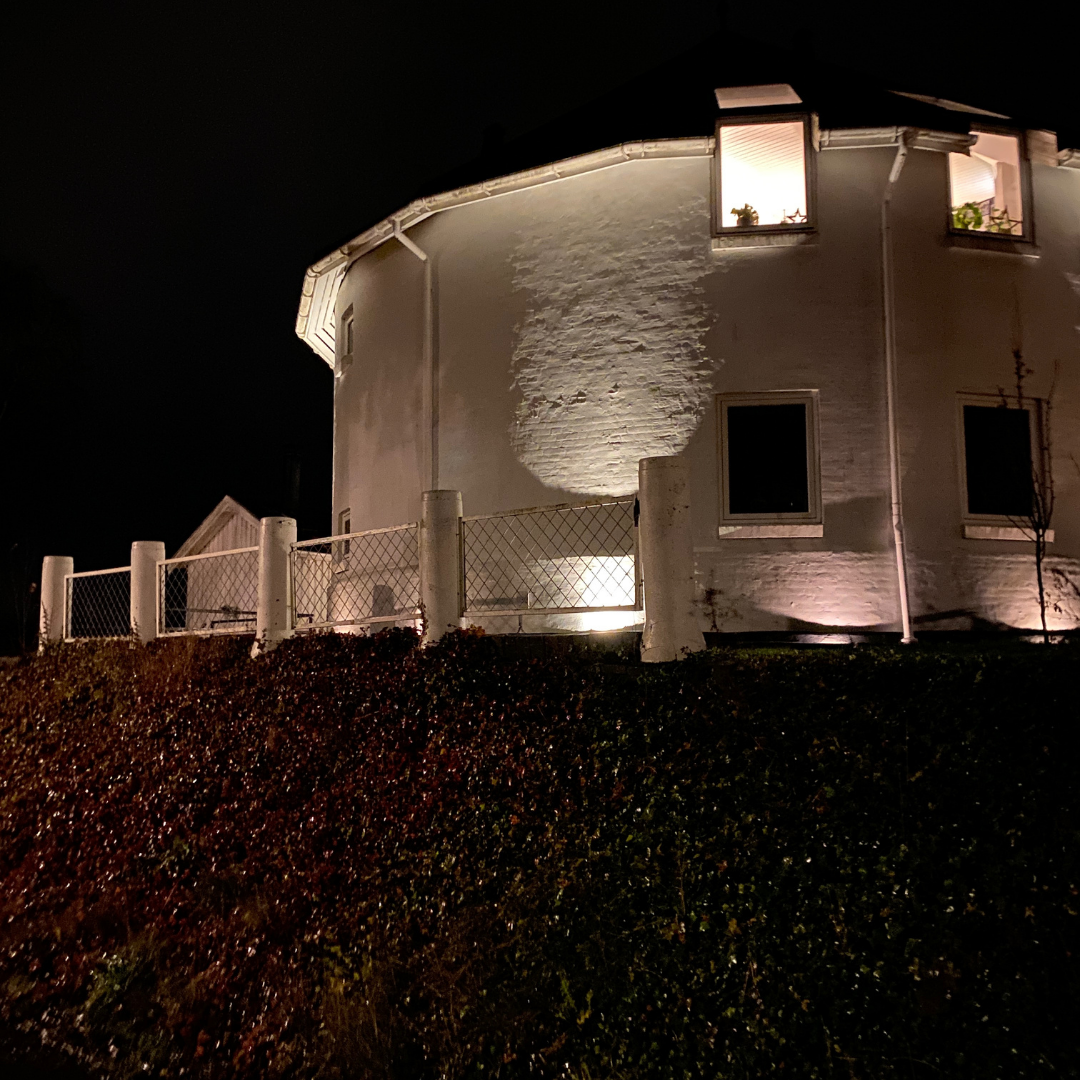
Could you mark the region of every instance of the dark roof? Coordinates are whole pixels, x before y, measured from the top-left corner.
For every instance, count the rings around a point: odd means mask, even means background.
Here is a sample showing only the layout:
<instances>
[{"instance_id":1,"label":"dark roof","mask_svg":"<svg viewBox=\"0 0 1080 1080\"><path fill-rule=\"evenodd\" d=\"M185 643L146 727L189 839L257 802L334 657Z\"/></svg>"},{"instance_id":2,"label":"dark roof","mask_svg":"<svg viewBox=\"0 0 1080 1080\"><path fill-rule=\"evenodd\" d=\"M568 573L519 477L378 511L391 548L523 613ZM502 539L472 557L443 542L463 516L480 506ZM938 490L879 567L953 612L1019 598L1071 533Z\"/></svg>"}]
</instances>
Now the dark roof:
<instances>
[{"instance_id":1,"label":"dark roof","mask_svg":"<svg viewBox=\"0 0 1080 1080\"><path fill-rule=\"evenodd\" d=\"M481 155L464 165L426 183L415 197L432 195L622 143L643 140L712 135L719 112L715 95L716 87L789 83L802 99L805 107L819 113L821 128L907 126L966 133L974 116L896 94L867 76L724 31L680 55L640 74L580 107L516 139L503 143L489 130ZM901 88L923 90L927 95L948 96L949 89Z\"/></svg>"}]
</instances>

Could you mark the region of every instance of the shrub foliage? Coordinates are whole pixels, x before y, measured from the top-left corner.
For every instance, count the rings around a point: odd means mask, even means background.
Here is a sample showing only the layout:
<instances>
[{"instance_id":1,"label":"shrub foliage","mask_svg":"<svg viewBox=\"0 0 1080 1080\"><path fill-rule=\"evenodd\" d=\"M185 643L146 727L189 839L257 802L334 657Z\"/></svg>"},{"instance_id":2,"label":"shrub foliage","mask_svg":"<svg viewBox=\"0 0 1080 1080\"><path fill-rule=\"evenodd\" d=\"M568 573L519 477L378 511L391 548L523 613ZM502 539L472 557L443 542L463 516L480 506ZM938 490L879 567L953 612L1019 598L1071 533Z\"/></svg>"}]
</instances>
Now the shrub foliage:
<instances>
[{"instance_id":1,"label":"shrub foliage","mask_svg":"<svg viewBox=\"0 0 1080 1080\"><path fill-rule=\"evenodd\" d=\"M389 632L372 639L328 635L296 640L253 663L243 641L193 640L56 649L8 669L0 686L0 1020L102 1076L459 1078L464 1077L1011 1077L1076 1076L1077 899L1076 648L789 651L719 650L658 670L579 659L509 660L492 640L466 633L423 651L409 632Z\"/></svg>"}]
</instances>

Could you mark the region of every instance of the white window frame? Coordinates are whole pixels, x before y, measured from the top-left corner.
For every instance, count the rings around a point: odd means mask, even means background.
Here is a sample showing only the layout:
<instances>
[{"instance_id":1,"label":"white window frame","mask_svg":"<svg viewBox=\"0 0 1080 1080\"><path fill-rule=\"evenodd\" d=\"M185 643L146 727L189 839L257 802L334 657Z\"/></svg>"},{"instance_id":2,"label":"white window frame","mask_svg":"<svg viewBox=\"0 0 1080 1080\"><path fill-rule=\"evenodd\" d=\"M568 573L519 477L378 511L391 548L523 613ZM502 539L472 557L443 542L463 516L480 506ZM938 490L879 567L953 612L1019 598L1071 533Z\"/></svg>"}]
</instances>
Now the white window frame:
<instances>
[{"instance_id":1,"label":"white window frame","mask_svg":"<svg viewBox=\"0 0 1080 1080\"><path fill-rule=\"evenodd\" d=\"M993 408L1002 406L1001 394L962 392L957 394L956 409L957 468L962 533L965 539L988 540L1032 540L1031 531L1018 525L1018 519L1007 515L970 513L968 507L967 461L964 414L964 405ZM1038 398L1027 398L1023 408L1029 415L1030 454L1033 465L1039 460L1041 431L1044 420L1044 401ZM1006 407L1014 410L1018 408L1015 402L1006 402ZM1053 542L1053 530L1048 530L1047 542Z\"/></svg>"},{"instance_id":2,"label":"white window frame","mask_svg":"<svg viewBox=\"0 0 1080 1080\"><path fill-rule=\"evenodd\" d=\"M338 373L342 374L352 364L355 346L355 330L354 307L350 304L343 313L340 324L340 330L334 338L338 348Z\"/></svg>"},{"instance_id":3,"label":"white window frame","mask_svg":"<svg viewBox=\"0 0 1080 1080\"><path fill-rule=\"evenodd\" d=\"M719 535L726 538L823 537L823 508L821 500L819 398L819 390L786 390L780 391L725 393L716 396L720 511ZM733 405L779 405L802 404L806 407L806 447L808 506L807 512L755 514L732 514L729 508L728 454L728 432L727 409Z\"/></svg>"},{"instance_id":4,"label":"white window frame","mask_svg":"<svg viewBox=\"0 0 1080 1080\"><path fill-rule=\"evenodd\" d=\"M977 135L983 133L1017 138L1019 176L1021 192L1022 230L1020 234L1013 233L1005 234L956 227L953 220L953 207L951 165L946 154L946 228L950 239L969 245L973 241L975 245L996 249L1011 243L1032 245L1034 241L1030 159L1025 131L979 123L971 127L971 133Z\"/></svg>"},{"instance_id":5,"label":"white window frame","mask_svg":"<svg viewBox=\"0 0 1080 1080\"><path fill-rule=\"evenodd\" d=\"M815 126L815 117L804 111L751 114L718 118L715 127L715 145L712 169L713 236L727 238L811 234L816 233L817 213L816 184L816 158L813 133ZM804 140L804 170L806 190L806 223L780 223L744 226L724 224L728 216L723 194L723 180L721 166L722 138L721 129L725 127L789 122L798 121L803 124Z\"/></svg>"},{"instance_id":6,"label":"white window frame","mask_svg":"<svg viewBox=\"0 0 1080 1080\"><path fill-rule=\"evenodd\" d=\"M345 508L338 513L338 524L337 535L342 536L348 536L351 532L351 508ZM350 554L351 541L347 539L343 541L341 554L346 557Z\"/></svg>"}]
</instances>

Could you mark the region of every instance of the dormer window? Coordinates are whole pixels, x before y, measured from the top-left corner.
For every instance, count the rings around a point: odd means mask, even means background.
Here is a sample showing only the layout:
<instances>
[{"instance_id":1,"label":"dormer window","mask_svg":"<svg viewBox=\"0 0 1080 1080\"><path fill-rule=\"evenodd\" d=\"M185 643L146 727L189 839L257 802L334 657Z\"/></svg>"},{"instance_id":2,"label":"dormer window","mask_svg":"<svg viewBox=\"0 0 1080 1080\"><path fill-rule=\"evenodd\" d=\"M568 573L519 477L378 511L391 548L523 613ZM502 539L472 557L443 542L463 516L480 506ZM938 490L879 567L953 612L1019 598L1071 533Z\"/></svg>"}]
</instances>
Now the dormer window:
<instances>
[{"instance_id":1,"label":"dormer window","mask_svg":"<svg viewBox=\"0 0 1080 1080\"><path fill-rule=\"evenodd\" d=\"M1025 202L1026 187L1021 143L1019 135L979 130L968 155L949 153L950 224L952 231L1022 239L1027 236Z\"/></svg>"},{"instance_id":2,"label":"dormer window","mask_svg":"<svg viewBox=\"0 0 1080 1080\"><path fill-rule=\"evenodd\" d=\"M715 167L717 232L722 234L795 230L807 230L813 224L811 175L809 167L809 127L807 116L787 116L723 119L717 124Z\"/></svg>"}]
</instances>

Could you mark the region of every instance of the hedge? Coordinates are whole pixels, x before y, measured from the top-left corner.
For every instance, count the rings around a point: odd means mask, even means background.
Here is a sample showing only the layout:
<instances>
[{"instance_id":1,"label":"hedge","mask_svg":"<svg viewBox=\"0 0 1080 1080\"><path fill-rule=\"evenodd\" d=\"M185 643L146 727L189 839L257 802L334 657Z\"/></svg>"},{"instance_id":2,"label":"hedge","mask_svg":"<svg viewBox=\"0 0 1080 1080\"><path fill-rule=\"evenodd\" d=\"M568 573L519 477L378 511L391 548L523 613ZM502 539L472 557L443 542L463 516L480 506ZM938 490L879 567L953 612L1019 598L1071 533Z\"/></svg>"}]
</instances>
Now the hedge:
<instances>
[{"instance_id":1,"label":"hedge","mask_svg":"<svg viewBox=\"0 0 1080 1080\"><path fill-rule=\"evenodd\" d=\"M514 660L492 639L466 632L424 651L409 631L364 638L322 634L291 642L255 662L239 639L55 648L0 673L0 1020L13 1046L39 1045L92 1076L495 1078L1035 1077L1080 1075L1074 1016L1080 998L1076 646L713 650L679 664L649 668L585 655Z\"/></svg>"}]
</instances>

